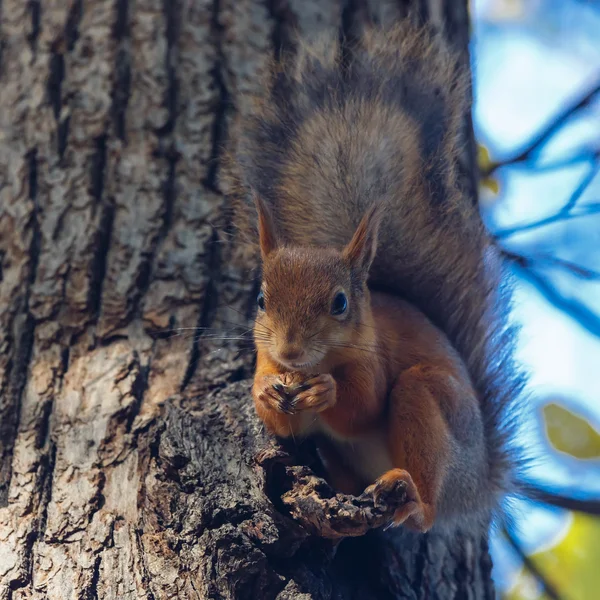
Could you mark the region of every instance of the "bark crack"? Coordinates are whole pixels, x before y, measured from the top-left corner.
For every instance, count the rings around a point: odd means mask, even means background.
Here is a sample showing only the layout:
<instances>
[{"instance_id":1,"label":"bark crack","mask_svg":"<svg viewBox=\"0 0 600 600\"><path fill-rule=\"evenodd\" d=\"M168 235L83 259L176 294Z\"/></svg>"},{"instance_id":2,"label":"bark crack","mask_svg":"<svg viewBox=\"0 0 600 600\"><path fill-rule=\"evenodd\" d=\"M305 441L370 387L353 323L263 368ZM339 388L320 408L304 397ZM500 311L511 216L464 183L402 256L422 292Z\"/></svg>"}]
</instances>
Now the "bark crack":
<instances>
[{"instance_id":1,"label":"bark crack","mask_svg":"<svg viewBox=\"0 0 600 600\"><path fill-rule=\"evenodd\" d=\"M91 266L89 307L97 322L101 311L101 302L107 266L108 253L111 241L115 212L115 208L113 202L104 202L103 214L101 215L99 226L96 232L95 254Z\"/></svg>"},{"instance_id":2,"label":"bark crack","mask_svg":"<svg viewBox=\"0 0 600 600\"><path fill-rule=\"evenodd\" d=\"M107 153L106 143L107 141L107 133L98 137L95 142L96 148L95 152L91 160L91 193L97 205L101 202L104 189L105 179L104 181Z\"/></svg>"},{"instance_id":3,"label":"bark crack","mask_svg":"<svg viewBox=\"0 0 600 600\"><path fill-rule=\"evenodd\" d=\"M63 103L62 92L62 86L65 76L65 64L64 53L72 51L79 36L79 27L82 16L82 0L76 0L72 5L67 17L67 21L62 36L54 42L49 66L50 70L47 83L47 93L52 106L57 126L57 152L61 160L66 149L70 120L70 116L61 116Z\"/></svg>"},{"instance_id":4,"label":"bark crack","mask_svg":"<svg viewBox=\"0 0 600 600\"><path fill-rule=\"evenodd\" d=\"M51 441L48 453L42 458L41 467L43 473L43 477L41 485L41 491L40 504L41 510L38 523L37 532L37 539L44 540L47 524L48 510L52 497L52 486L53 476L56 464L56 458L57 450L55 444ZM31 550L26 555L31 556Z\"/></svg>"},{"instance_id":5,"label":"bark crack","mask_svg":"<svg viewBox=\"0 0 600 600\"><path fill-rule=\"evenodd\" d=\"M64 77L64 59L63 54L54 49L50 59L48 80L47 81L47 92L49 101L52 107L56 123L60 123L60 118L62 103L62 84ZM58 153L62 156L62 152Z\"/></svg>"},{"instance_id":6,"label":"bark crack","mask_svg":"<svg viewBox=\"0 0 600 600\"><path fill-rule=\"evenodd\" d=\"M26 535L24 541L25 557L25 568L13 579L9 583L9 587L8 600L12 600L14 591L26 587L33 578L33 571L32 556L33 546L36 540L36 533L34 530L30 530Z\"/></svg>"},{"instance_id":7,"label":"bark crack","mask_svg":"<svg viewBox=\"0 0 600 600\"><path fill-rule=\"evenodd\" d=\"M144 587L144 591L147 596L147 600L155 600L155 597L150 588L150 577L147 563L146 562L146 556L141 539L140 531L136 528L135 533L135 541L141 568L141 576L142 584Z\"/></svg>"},{"instance_id":8,"label":"bark crack","mask_svg":"<svg viewBox=\"0 0 600 600\"><path fill-rule=\"evenodd\" d=\"M162 187L163 205L162 222L155 241L139 271L135 286L136 292L131 304L131 314L141 317L142 310L141 303L150 286L154 260L158 254L167 236L172 224L176 195L176 169L179 156L175 149L172 134L177 121L178 111L178 86L176 74L176 43L178 28L176 5L168 0L163 0L163 13L166 24L166 36L167 45L165 57L165 62L168 81L164 102L169 113L165 125L155 131L160 143L156 154L167 161L167 176Z\"/></svg>"},{"instance_id":9,"label":"bark crack","mask_svg":"<svg viewBox=\"0 0 600 600\"><path fill-rule=\"evenodd\" d=\"M68 15L65 30L65 38L67 51L70 52L73 50L79 36L79 25L80 25L83 12L83 0L75 0L72 5Z\"/></svg>"},{"instance_id":10,"label":"bark crack","mask_svg":"<svg viewBox=\"0 0 600 600\"><path fill-rule=\"evenodd\" d=\"M108 200L103 201L103 196L105 183L107 151L107 133L96 138L96 150L91 159L91 194L94 200L93 212L95 212L98 206L102 207L102 213L99 220L99 226L95 233L95 250L91 266L89 294L88 305L96 323L100 315L102 294L107 265L108 252L110 247L115 213L115 207L113 202Z\"/></svg>"},{"instance_id":11,"label":"bark crack","mask_svg":"<svg viewBox=\"0 0 600 600\"><path fill-rule=\"evenodd\" d=\"M175 53L178 28L176 4L170 0L163 0L163 12L166 24L166 36L167 46L166 61L168 82L165 101L168 111L168 117L166 123L156 131L161 138L173 132L176 123L177 115L178 83L176 73L176 58Z\"/></svg>"},{"instance_id":12,"label":"bark crack","mask_svg":"<svg viewBox=\"0 0 600 600\"><path fill-rule=\"evenodd\" d=\"M37 43L40 30L41 8L40 0L29 0L29 8L31 20L31 31L28 36L28 41L33 52L36 53L37 49Z\"/></svg>"},{"instance_id":13,"label":"bark crack","mask_svg":"<svg viewBox=\"0 0 600 600\"><path fill-rule=\"evenodd\" d=\"M30 266L24 304L23 321L11 324L15 330L20 330L20 334L15 335L15 353L12 363L9 367L10 371L7 396L11 405L7 410L7 417L0 426L2 446L2 460L6 462L5 475L0 482L0 508L8 505L8 492L12 476L12 459L15 442L19 428L22 396L27 382L27 375L33 349L35 326L35 321L29 309L31 292L36 276L41 249L41 235L38 214L37 194L38 188L37 153L35 149L27 154L28 170L29 199L32 204L32 208L30 224L32 234L29 250Z\"/></svg>"},{"instance_id":14,"label":"bark crack","mask_svg":"<svg viewBox=\"0 0 600 600\"><path fill-rule=\"evenodd\" d=\"M297 19L286 0L267 0L267 9L274 25L271 36L274 60L278 61L281 57L284 51L292 51L292 41L287 30L297 25Z\"/></svg>"},{"instance_id":15,"label":"bark crack","mask_svg":"<svg viewBox=\"0 0 600 600\"><path fill-rule=\"evenodd\" d=\"M219 16L221 8L221 0L214 0L211 21L211 32L214 37L217 54L217 60L211 74L215 85L218 90L218 104L212 129L212 145L206 177L203 182L208 189L220 195L222 194L218 184L218 177L219 159L227 133L227 115L230 109L230 95L225 83L224 71L227 63L223 49L223 38L226 30L219 20Z\"/></svg>"},{"instance_id":16,"label":"bark crack","mask_svg":"<svg viewBox=\"0 0 600 600\"><path fill-rule=\"evenodd\" d=\"M113 32L113 36L117 43L116 60L114 67L114 83L112 93L112 100L111 113L116 135L121 141L126 141L126 132L125 119L130 96L131 78L131 59L129 51L130 36L129 19L129 0L119 0L117 4L117 11Z\"/></svg>"},{"instance_id":17,"label":"bark crack","mask_svg":"<svg viewBox=\"0 0 600 600\"><path fill-rule=\"evenodd\" d=\"M221 11L221 0L213 0L210 29L216 50L216 61L210 72L214 84L218 91L218 103L212 124L211 139L211 149L206 176L202 182L206 188L220 196L224 194L218 184L220 159L227 137L227 118L231 108L231 97L225 81L225 76L227 69L227 61L223 47L226 31L219 19ZM213 322L218 304L221 259L220 250L220 241L217 231L213 228L213 233L207 245L207 270L208 274L202 309L199 315L197 326L201 334L194 339L190 353L190 358L180 386L181 391L185 389L194 376L201 357L201 346L203 339L203 334ZM223 227L228 231L230 224L230 216L226 216L227 220Z\"/></svg>"},{"instance_id":18,"label":"bark crack","mask_svg":"<svg viewBox=\"0 0 600 600\"><path fill-rule=\"evenodd\" d=\"M134 422L142 406L144 396L149 384L149 377L151 366L151 362L144 366L143 367L139 361L138 363L139 371L138 375L132 385L131 392L135 400L134 404L130 407L126 423L126 432L131 433ZM133 445L135 448L135 440Z\"/></svg>"},{"instance_id":19,"label":"bark crack","mask_svg":"<svg viewBox=\"0 0 600 600\"><path fill-rule=\"evenodd\" d=\"M190 354L190 358L179 390L183 391L192 379L200 360L201 354L201 343L203 339L204 332L208 330L213 321L214 315L218 306L218 281L221 264L219 246L219 237L217 231L213 230L211 238L207 245L208 251L207 269L208 273L208 281L204 295L204 301L199 315L197 327L200 334L194 337Z\"/></svg>"},{"instance_id":20,"label":"bark crack","mask_svg":"<svg viewBox=\"0 0 600 600\"><path fill-rule=\"evenodd\" d=\"M5 45L5 41L3 37L1 35L0 38L0 77L2 77L3 73L3 54ZM0 23L4 22L3 21L4 16L3 11L3 0L0 0Z\"/></svg>"},{"instance_id":21,"label":"bark crack","mask_svg":"<svg viewBox=\"0 0 600 600\"><path fill-rule=\"evenodd\" d=\"M94 562L91 582L87 592L88 600L98 600L98 586L100 575L101 555L99 554L96 558Z\"/></svg>"}]
</instances>

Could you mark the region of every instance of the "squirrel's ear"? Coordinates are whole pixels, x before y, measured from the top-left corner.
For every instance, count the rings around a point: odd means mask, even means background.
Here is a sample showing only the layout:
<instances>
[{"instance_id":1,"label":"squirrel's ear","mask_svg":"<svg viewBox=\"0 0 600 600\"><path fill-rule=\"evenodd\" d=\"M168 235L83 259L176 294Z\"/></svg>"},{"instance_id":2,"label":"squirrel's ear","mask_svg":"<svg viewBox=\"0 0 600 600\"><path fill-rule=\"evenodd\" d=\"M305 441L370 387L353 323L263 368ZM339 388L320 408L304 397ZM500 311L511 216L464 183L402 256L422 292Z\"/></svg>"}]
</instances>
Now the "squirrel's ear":
<instances>
[{"instance_id":1,"label":"squirrel's ear","mask_svg":"<svg viewBox=\"0 0 600 600\"><path fill-rule=\"evenodd\" d=\"M356 230L352 239L343 251L344 258L349 261L352 267L368 272L376 253L377 248L378 234L382 216L382 211L380 205L374 204L369 209L363 217Z\"/></svg>"},{"instance_id":2,"label":"squirrel's ear","mask_svg":"<svg viewBox=\"0 0 600 600\"><path fill-rule=\"evenodd\" d=\"M272 252L277 248L278 244L274 229L272 217L269 209L267 206L257 193L253 192L253 197L258 215L258 221L259 239L261 254L263 260Z\"/></svg>"}]
</instances>

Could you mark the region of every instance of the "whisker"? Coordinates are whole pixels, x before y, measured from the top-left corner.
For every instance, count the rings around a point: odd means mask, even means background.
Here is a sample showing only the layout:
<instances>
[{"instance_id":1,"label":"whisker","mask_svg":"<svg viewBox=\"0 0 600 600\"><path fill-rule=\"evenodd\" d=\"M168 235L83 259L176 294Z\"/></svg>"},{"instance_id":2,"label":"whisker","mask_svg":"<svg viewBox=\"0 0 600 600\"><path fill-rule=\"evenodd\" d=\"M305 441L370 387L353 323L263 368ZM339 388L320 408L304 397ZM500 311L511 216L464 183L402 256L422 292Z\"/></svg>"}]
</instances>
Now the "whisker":
<instances>
[{"instance_id":1,"label":"whisker","mask_svg":"<svg viewBox=\"0 0 600 600\"><path fill-rule=\"evenodd\" d=\"M225 307L230 309L244 317L244 318L248 320L250 318L239 310L234 307L230 305L224 304ZM256 321L254 325L262 327L267 330L274 335L275 335L275 331L274 331L263 323L257 322Z\"/></svg>"},{"instance_id":2,"label":"whisker","mask_svg":"<svg viewBox=\"0 0 600 600\"><path fill-rule=\"evenodd\" d=\"M227 328L207 327L180 327L182 328L177 328L161 330L153 330L149 332L152 335L159 335L166 339L199 333L203 335L207 332L227 332ZM244 325L233 324L232 329L244 329L244 333L252 331ZM172 335L165 335L170 334Z\"/></svg>"},{"instance_id":3,"label":"whisker","mask_svg":"<svg viewBox=\"0 0 600 600\"><path fill-rule=\"evenodd\" d=\"M308 337L307 341L309 341L313 339L324 331L325 327L324 327L318 331L310 336Z\"/></svg>"},{"instance_id":4,"label":"whisker","mask_svg":"<svg viewBox=\"0 0 600 600\"><path fill-rule=\"evenodd\" d=\"M186 340L190 339L194 340L207 339L216 339L223 338L221 339L232 338L230 339L236 338L241 340L244 339L251 341L252 337L249 335L242 334L238 336L230 335L226 332L222 334L208 334L208 335L201 333L197 334L191 333L187 336L182 334L181 337ZM172 339L177 336L173 336L164 339Z\"/></svg>"},{"instance_id":5,"label":"whisker","mask_svg":"<svg viewBox=\"0 0 600 600\"><path fill-rule=\"evenodd\" d=\"M272 335L276 335L276 332L272 329L262 323L258 322L256 322L255 325L255 327L261 327Z\"/></svg>"},{"instance_id":6,"label":"whisker","mask_svg":"<svg viewBox=\"0 0 600 600\"><path fill-rule=\"evenodd\" d=\"M274 336L276 335L274 331L261 325L258 325L258 327L263 327L263 333L267 334L270 336ZM255 330L256 332L256 327Z\"/></svg>"},{"instance_id":7,"label":"whisker","mask_svg":"<svg viewBox=\"0 0 600 600\"><path fill-rule=\"evenodd\" d=\"M201 336L196 339L217 340L224 340L222 341L230 340L247 341L251 342L253 340L250 338L241 337L229 336Z\"/></svg>"},{"instance_id":8,"label":"whisker","mask_svg":"<svg viewBox=\"0 0 600 600\"><path fill-rule=\"evenodd\" d=\"M353 328L356 334L360 336L364 341L366 341L363 334L355 327L356 328Z\"/></svg>"},{"instance_id":9,"label":"whisker","mask_svg":"<svg viewBox=\"0 0 600 600\"><path fill-rule=\"evenodd\" d=\"M377 330L379 329L377 325L374 324L372 325L362 322L358 321L357 324L359 326L371 329Z\"/></svg>"},{"instance_id":10,"label":"whisker","mask_svg":"<svg viewBox=\"0 0 600 600\"><path fill-rule=\"evenodd\" d=\"M380 346L376 344L370 345L362 345L358 344L324 340L321 344L317 344L317 347L326 348L344 348L357 349L369 351L375 351L380 349Z\"/></svg>"}]
</instances>

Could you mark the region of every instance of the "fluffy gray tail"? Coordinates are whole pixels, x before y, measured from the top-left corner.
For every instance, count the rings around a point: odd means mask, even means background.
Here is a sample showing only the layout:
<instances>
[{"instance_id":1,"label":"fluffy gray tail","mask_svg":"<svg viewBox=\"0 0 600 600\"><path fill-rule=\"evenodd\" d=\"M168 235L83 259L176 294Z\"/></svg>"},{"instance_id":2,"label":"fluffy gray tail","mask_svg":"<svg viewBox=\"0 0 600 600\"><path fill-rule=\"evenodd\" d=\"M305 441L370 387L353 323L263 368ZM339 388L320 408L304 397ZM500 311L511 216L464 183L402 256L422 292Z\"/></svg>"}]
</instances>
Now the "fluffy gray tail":
<instances>
[{"instance_id":1,"label":"fluffy gray tail","mask_svg":"<svg viewBox=\"0 0 600 600\"><path fill-rule=\"evenodd\" d=\"M348 241L364 212L373 202L385 203L386 211L379 249L372 271L371 285L408 298L447 334L467 366L481 402L486 437L490 498L510 489L517 455L513 447L516 401L524 381L513 363L514 331L509 325L510 288L501 255L486 233L471 194L461 188L459 168L468 103L468 77L460 61L434 32L405 22L389 30L370 29L351 47L343 49L337 40L327 39L301 44L297 53L275 66L253 117L244 126L236 159L242 173L239 189L244 200L252 189L272 208L279 234L288 244L342 247Z\"/></svg>"}]
</instances>

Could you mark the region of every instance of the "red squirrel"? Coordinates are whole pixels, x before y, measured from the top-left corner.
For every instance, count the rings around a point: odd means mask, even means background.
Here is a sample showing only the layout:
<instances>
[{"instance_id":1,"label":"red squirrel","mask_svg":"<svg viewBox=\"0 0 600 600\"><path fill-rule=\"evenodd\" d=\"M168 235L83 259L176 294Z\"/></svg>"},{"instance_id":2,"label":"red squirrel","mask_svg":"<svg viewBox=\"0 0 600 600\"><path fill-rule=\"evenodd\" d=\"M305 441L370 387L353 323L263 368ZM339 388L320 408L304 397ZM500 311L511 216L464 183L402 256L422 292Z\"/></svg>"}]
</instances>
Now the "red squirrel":
<instances>
[{"instance_id":1,"label":"red squirrel","mask_svg":"<svg viewBox=\"0 0 600 600\"><path fill-rule=\"evenodd\" d=\"M417 27L407 20L387 30L370 29L344 51L333 38L302 46L275 66L252 115L243 124L236 158L242 175L236 184L245 207L256 207L263 275L254 330L257 362L252 392L257 412L269 431L282 437L315 435L332 485L341 492L358 494L364 490L376 496L404 482L410 500L395 513L394 522L422 532L437 526L484 524L512 482L514 460L511 406L523 382L512 361L513 333L507 322L509 296L502 258L484 229L472 197L461 186L458 172L468 95L467 77L459 59L429 27Z\"/></svg>"}]
</instances>

